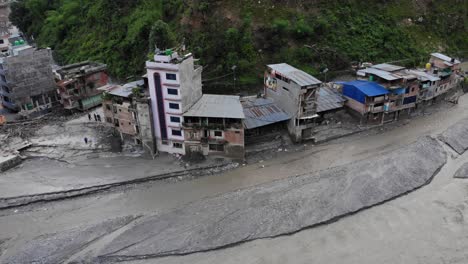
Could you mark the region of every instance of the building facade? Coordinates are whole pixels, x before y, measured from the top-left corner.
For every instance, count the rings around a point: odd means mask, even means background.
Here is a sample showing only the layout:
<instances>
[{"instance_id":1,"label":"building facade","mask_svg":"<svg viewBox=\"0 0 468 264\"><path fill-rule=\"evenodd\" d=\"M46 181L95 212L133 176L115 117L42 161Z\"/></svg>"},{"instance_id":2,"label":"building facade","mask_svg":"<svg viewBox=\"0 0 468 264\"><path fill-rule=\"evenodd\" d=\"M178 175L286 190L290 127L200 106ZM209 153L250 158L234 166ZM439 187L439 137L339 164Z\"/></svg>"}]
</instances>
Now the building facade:
<instances>
[{"instance_id":1,"label":"building facade","mask_svg":"<svg viewBox=\"0 0 468 264\"><path fill-rule=\"evenodd\" d=\"M313 130L316 125L317 111L317 104L319 91L322 85L322 82L310 75L285 63L268 65L265 73L264 88L266 98L271 98L283 110L291 116L291 118L288 123L288 131L294 141L299 142L303 140L314 139L314 135Z\"/></svg>"},{"instance_id":2,"label":"building facade","mask_svg":"<svg viewBox=\"0 0 468 264\"><path fill-rule=\"evenodd\" d=\"M378 64L366 69L360 70L357 73L358 79L376 82L386 88L389 91L388 98L384 105L384 121L390 121L397 120L402 113L408 113L416 107L420 88L418 77L404 67L388 64Z\"/></svg>"},{"instance_id":3,"label":"building facade","mask_svg":"<svg viewBox=\"0 0 468 264\"><path fill-rule=\"evenodd\" d=\"M245 155L244 128L243 123L244 115L239 96L219 95L208 95L206 94L183 115L184 120L183 124L184 138L184 148L187 156L193 153L200 153L204 155L219 155L237 159L243 160Z\"/></svg>"},{"instance_id":4,"label":"building facade","mask_svg":"<svg viewBox=\"0 0 468 264\"><path fill-rule=\"evenodd\" d=\"M152 154L156 153L156 148L152 124L151 107L151 101L147 92L144 81L142 80L122 85L110 85L100 88L104 93L102 102L105 121L113 126L120 134L122 141L131 140L138 144L142 145L145 150Z\"/></svg>"},{"instance_id":5,"label":"building facade","mask_svg":"<svg viewBox=\"0 0 468 264\"><path fill-rule=\"evenodd\" d=\"M384 106L389 100L389 91L384 87L374 82L359 80L348 82L337 82L337 84L342 86L342 91L343 95L346 99L345 106L348 109L350 113L356 116L360 119L360 123L380 124L384 122L384 113L385 111Z\"/></svg>"},{"instance_id":6,"label":"building facade","mask_svg":"<svg viewBox=\"0 0 468 264\"><path fill-rule=\"evenodd\" d=\"M461 68L459 60L450 57L440 53L432 53L427 68L427 72L440 78L437 86L435 92L435 97L442 95L455 88L458 87L462 79L459 75Z\"/></svg>"},{"instance_id":7,"label":"building facade","mask_svg":"<svg viewBox=\"0 0 468 264\"><path fill-rule=\"evenodd\" d=\"M37 49L27 45L23 45L20 47L15 47L14 52L9 56L0 59L0 96L3 106L12 110L17 111L24 116L29 116L36 113L40 113L52 108L55 103L57 103L58 99L55 89L56 89L52 67L53 61L51 49Z\"/></svg>"},{"instance_id":8,"label":"building facade","mask_svg":"<svg viewBox=\"0 0 468 264\"><path fill-rule=\"evenodd\" d=\"M157 52L153 60L146 62L148 85L151 101L153 120L158 151L185 155L185 135L182 124L183 120L183 113L187 112L202 96L202 85L201 81L202 67L194 64L194 59L191 53L181 56L176 52L167 49L167 51Z\"/></svg>"},{"instance_id":9,"label":"building facade","mask_svg":"<svg viewBox=\"0 0 468 264\"><path fill-rule=\"evenodd\" d=\"M84 111L99 105L101 105L102 101L101 95L103 91L98 89L108 84L109 79L106 65L94 62L85 61L80 63L72 64L61 67L55 70L55 76L58 88L57 92L59 93L63 107L69 110L77 110Z\"/></svg>"}]
</instances>

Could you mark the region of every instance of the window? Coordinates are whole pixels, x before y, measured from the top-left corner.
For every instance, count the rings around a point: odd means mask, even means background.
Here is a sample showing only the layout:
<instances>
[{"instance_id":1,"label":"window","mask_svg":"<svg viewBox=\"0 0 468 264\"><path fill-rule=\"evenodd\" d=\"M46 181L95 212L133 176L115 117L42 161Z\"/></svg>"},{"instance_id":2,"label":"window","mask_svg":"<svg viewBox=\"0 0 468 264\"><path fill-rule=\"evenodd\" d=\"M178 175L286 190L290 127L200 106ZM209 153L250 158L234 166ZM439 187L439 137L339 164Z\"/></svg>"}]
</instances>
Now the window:
<instances>
[{"instance_id":1,"label":"window","mask_svg":"<svg viewBox=\"0 0 468 264\"><path fill-rule=\"evenodd\" d=\"M224 152L224 145L218 144L210 144L209 146L209 150L212 151L220 152Z\"/></svg>"},{"instance_id":2,"label":"window","mask_svg":"<svg viewBox=\"0 0 468 264\"><path fill-rule=\"evenodd\" d=\"M177 80L176 74L167 73L166 75L166 79L169 80Z\"/></svg>"},{"instance_id":3,"label":"window","mask_svg":"<svg viewBox=\"0 0 468 264\"><path fill-rule=\"evenodd\" d=\"M112 120L112 118L108 117L106 117L106 122L109 123L113 123Z\"/></svg>"},{"instance_id":4,"label":"window","mask_svg":"<svg viewBox=\"0 0 468 264\"><path fill-rule=\"evenodd\" d=\"M281 87L284 88L282 89L289 92L289 89L285 87Z\"/></svg>"},{"instance_id":5,"label":"window","mask_svg":"<svg viewBox=\"0 0 468 264\"><path fill-rule=\"evenodd\" d=\"M4 42L5 44L4 39L0 39L0 44L4 44Z\"/></svg>"},{"instance_id":6,"label":"window","mask_svg":"<svg viewBox=\"0 0 468 264\"><path fill-rule=\"evenodd\" d=\"M183 147L182 143L173 143L173 148L175 148L182 149Z\"/></svg>"},{"instance_id":7,"label":"window","mask_svg":"<svg viewBox=\"0 0 468 264\"><path fill-rule=\"evenodd\" d=\"M181 120L180 117L171 116L170 119L171 122L176 123L180 123Z\"/></svg>"},{"instance_id":8,"label":"window","mask_svg":"<svg viewBox=\"0 0 468 264\"><path fill-rule=\"evenodd\" d=\"M5 84L7 81L5 75L0 75L0 77Z\"/></svg>"},{"instance_id":9,"label":"window","mask_svg":"<svg viewBox=\"0 0 468 264\"><path fill-rule=\"evenodd\" d=\"M179 104L175 103L169 103L169 107L170 109L174 109L179 110L180 108Z\"/></svg>"},{"instance_id":10,"label":"window","mask_svg":"<svg viewBox=\"0 0 468 264\"><path fill-rule=\"evenodd\" d=\"M214 131L214 136L217 137L222 137L222 131Z\"/></svg>"},{"instance_id":11,"label":"window","mask_svg":"<svg viewBox=\"0 0 468 264\"><path fill-rule=\"evenodd\" d=\"M182 131L180 130L176 130L172 129L172 135L175 136L182 136Z\"/></svg>"},{"instance_id":12,"label":"window","mask_svg":"<svg viewBox=\"0 0 468 264\"><path fill-rule=\"evenodd\" d=\"M169 95L178 95L178 90L177 89L169 88L168 87L167 91Z\"/></svg>"},{"instance_id":13,"label":"window","mask_svg":"<svg viewBox=\"0 0 468 264\"><path fill-rule=\"evenodd\" d=\"M108 104L106 104L106 109L110 111L111 111L111 106Z\"/></svg>"},{"instance_id":14,"label":"window","mask_svg":"<svg viewBox=\"0 0 468 264\"><path fill-rule=\"evenodd\" d=\"M116 119L114 121L114 125L117 127L121 126L120 125L119 121Z\"/></svg>"}]
</instances>

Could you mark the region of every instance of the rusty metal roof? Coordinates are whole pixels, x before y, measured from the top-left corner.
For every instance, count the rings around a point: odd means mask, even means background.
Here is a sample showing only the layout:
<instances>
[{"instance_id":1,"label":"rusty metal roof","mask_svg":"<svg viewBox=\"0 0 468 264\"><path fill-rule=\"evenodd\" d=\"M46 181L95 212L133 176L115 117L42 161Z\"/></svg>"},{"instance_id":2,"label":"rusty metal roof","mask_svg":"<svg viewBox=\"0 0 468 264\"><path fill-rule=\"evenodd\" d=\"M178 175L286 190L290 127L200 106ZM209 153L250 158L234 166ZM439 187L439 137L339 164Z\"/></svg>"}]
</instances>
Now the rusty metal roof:
<instances>
[{"instance_id":1,"label":"rusty metal roof","mask_svg":"<svg viewBox=\"0 0 468 264\"><path fill-rule=\"evenodd\" d=\"M322 82L311 75L290 65L285 63L280 63L282 64L275 64L267 65L268 67L277 72L283 76L293 81L303 88L303 86L316 85L322 83Z\"/></svg>"},{"instance_id":2,"label":"rusty metal roof","mask_svg":"<svg viewBox=\"0 0 468 264\"><path fill-rule=\"evenodd\" d=\"M318 101L317 106L317 112L319 113L331 110L342 108L346 99L335 89L323 86L319 91Z\"/></svg>"},{"instance_id":3,"label":"rusty metal roof","mask_svg":"<svg viewBox=\"0 0 468 264\"><path fill-rule=\"evenodd\" d=\"M284 111L275 104L273 100L264 98L250 97L244 97L241 101L245 117L244 124L245 129L251 129L268 125L275 123L284 121L288 120L292 117Z\"/></svg>"}]
</instances>

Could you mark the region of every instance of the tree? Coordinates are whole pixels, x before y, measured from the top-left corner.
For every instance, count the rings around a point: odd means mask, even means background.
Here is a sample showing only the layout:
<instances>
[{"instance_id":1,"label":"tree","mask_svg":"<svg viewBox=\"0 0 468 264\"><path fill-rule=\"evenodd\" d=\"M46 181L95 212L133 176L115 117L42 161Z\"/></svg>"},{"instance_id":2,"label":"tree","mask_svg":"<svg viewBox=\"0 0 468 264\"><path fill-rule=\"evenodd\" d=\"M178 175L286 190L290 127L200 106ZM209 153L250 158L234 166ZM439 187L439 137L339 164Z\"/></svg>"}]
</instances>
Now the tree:
<instances>
[{"instance_id":1,"label":"tree","mask_svg":"<svg viewBox=\"0 0 468 264\"><path fill-rule=\"evenodd\" d=\"M157 47L163 49L169 48L173 46L175 42L175 36L173 32L171 30L168 24L167 24L161 20L158 20L152 27L149 36L149 44L150 52L151 52Z\"/></svg>"}]
</instances>

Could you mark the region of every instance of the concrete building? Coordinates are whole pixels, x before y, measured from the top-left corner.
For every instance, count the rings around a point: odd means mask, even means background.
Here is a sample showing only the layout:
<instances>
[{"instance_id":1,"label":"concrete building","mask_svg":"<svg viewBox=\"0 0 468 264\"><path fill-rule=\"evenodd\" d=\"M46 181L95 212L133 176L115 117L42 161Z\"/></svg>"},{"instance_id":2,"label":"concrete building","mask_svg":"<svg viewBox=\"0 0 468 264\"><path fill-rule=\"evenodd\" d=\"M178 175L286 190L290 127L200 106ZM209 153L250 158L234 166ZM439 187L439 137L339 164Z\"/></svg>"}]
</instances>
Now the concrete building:
<instances>
[{"instance_id":1,"label":"concrete building","mask_svg":"<svg viewBox=\"0 0 468 264\"><path fill-rule=\"evenodd\" d=\"M103 105L104 117L106 122L113 125L120 134L122 141L131 140L138 144L141 144L149 153L154 154L156 149L152 124L151 107L151 102L144 81L140 80L122 85L108 85L98 89L104 91L103 98Z\"/></svg>"},{"instance_id":2,"label":"concrete building","mask_svg":"<svg viewBox=\"0 0 468 264\"><path fill-rule=\"evenodd\" d=\"M58 92L61 98L61 102L64 108L70 110L79 110L84 111L99 105L101 105L102 101L101 95L103 91L98 89L108 84L109 79L106 65L94 62L85 61L80 63L72 64L61 67L55 70L55 76L58 88Z\"/></svg>"},{"instance_id":3,"label":"concrete building","mask_svg":"<svg viewBox=\"0 0 468 264\"><path fill-rule=\"evenodd\" d=\"M15 46L11 55L6 57L0 58L0 96L3 106L12 110L20 112L21 115L28 116L41 113L51 108L58 100L55 89L56 89L52 67L53 61L51 49L37 49L27 45Z\"/></svg>"},{"instance_id":4,"label":"concrete building","mask_svg":"<svg viewBox=\"0 0 468 264\"><path fill-rule=\"evenodd\" d=\"M202 67L194 64L194 59L191 53L181 56L176 52L167 49L167 51L157 52L153 60L146 62L147 74L149 91L151 99L152 112L158 151L185 155L185 135L182 124L183 120L183 113L187 112L190 108L202 98L202 85L201 81Z\"/></svg>"},{"instance_id":5,"label":"concrete building","mask_svg":"<svg viewBox=\"0 0 468 264\"><path fill-rule=\"evenodd\" d=\"M316 125L317 111L317 103L318 95L322 82L310 75L285 63L277 64L267 65L267 70L265 74L265 94L266 98L271 98L283 110L291 116L288 126L289 133L294 141L299 142L306 139L314 139L313 130Z\"/></svg>"},{"instance_id":6,"label":"concrete building","mask_svg":"<svg viewBox=\"0 0 468 264\"><path fill-rule=\"evenodd\" d=\"M243 125L244 113L241 105L239 96L219 95L208 95L206 94L186 112L183 115L184 146L186 154L199 153L206 155L212 154L225 156L236 159L244 159L245 152L244 145L244 129Z\"/></svg>"}]
</instances>

